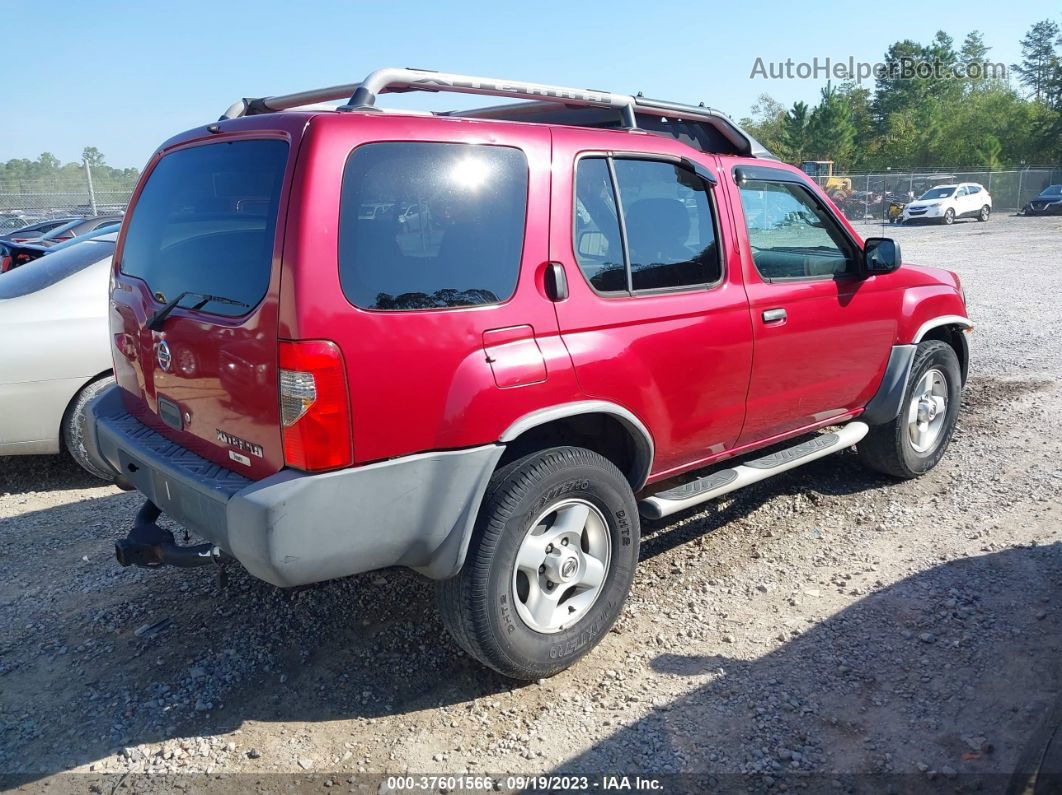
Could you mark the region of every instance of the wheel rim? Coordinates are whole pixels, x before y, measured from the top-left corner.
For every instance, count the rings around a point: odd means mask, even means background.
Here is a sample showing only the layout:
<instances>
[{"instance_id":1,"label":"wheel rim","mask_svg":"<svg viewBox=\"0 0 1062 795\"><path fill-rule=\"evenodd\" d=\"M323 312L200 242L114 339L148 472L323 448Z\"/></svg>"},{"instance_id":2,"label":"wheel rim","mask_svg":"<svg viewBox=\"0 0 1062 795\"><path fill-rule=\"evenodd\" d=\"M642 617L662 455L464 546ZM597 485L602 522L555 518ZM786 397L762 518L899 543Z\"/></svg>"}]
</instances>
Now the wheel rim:
<instances>
[{"instance_id":1,"label":"wheel rim","mask_svg":"<svg viewBox=\"0 0 1062 795\"><path fill-rule=\"evenodd\" d=\"M942 372L936 369L931 369L924 374L917 384L909 404L907 420L911 445L916 452L925 453L931 450L938 444L944 429L947 415L948 399L948 389L947 382Z\"/></svg>"},{"instance_id":2,"label":"wheel rim","mask_svg":"<svg viewBox=\"0 0 1062 795\"><path fill-rule=\"evenodd\" d=\"M601 512L589 502L577 498L556 503L541 514L531 525L520 545L512 572L512 587L517 614L531 630L545 634L560 632L578 622L596 602L603 589L611 559L611 539L607 524Z\"/></svg>"},{"instance_id":3,"label":"wheel rim","mask_svg":"<svg viewBox=\"0 0 1062 795\"><path fill-rule=\"evenodd\" d=\"M950 209L945 212L945 223L951 224L954 218L954 212Z\"/></svg>"},{"instance_id":4,"label":"wheel rim","mask_svg":"<svg viewBox=\"0 0 1062 795\"><path fill-rule=\"evenodd\" d=\"M987 221L989 217L990 211L987 206L982 208L981 213L981 217L983 221Z\"/></svg>"}]
</instances>

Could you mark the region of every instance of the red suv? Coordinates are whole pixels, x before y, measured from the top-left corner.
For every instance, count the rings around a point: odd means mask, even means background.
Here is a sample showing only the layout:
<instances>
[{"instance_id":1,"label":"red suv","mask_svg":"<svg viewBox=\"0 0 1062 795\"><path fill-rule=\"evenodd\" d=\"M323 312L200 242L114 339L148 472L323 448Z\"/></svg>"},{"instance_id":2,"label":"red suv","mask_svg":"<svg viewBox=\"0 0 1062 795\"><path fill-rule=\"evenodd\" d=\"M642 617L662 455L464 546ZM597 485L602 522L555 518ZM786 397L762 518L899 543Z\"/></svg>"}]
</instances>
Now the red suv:
<instances>
[{"instance_id":1,"label":"red suv","mask_svg":"<svg viewBox=\"0 0 1062 795\"><path fill-rule=\"evenodd\" d=\"M602 92L402 69L382 69L349 86L237 102L220 121L177 135L155 152L138 186L118 243L110 299L116 385L91 404L86 443L96 461L148 499L116 553L122 565L240 564L277 586L293 586L399 565L438 581L440 612L459 644L481 662L515 678L546 677L572 664L602 639L622 609L639 555L639 515L658 519L851 445L872 468L903 479L921 475L940 460L954 428L968 361L966 309L958 278L947 271L901 264L894 240L860 237L805 174L779 162L727 118L709 109ZM387 112L375 106L378 94L411 90L487 94L526 101L474 111L433 113ZM208 542L184 547L154 522L163 511ZM305 106L350 95L347 106Z\"/></svg>"}]
</instances>

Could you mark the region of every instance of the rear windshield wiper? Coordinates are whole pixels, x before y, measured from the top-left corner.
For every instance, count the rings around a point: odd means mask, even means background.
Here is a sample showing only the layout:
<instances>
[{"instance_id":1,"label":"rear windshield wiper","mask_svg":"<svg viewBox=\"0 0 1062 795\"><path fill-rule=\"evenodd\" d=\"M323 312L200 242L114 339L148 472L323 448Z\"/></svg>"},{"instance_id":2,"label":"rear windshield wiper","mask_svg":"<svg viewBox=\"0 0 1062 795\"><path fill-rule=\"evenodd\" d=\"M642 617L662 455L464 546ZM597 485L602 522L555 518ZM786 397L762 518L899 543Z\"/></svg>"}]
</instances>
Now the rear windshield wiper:
<instances>
[{"instance_id":1,"label":"rear windshield wiper","mask_svg":"<svg viewBox=\"0 0 1062 795\"><path fill-rule=\"evenodd\" d=\"M178 295L153 314L146 324L146 328L153 331L159 331L166 318L178 305L181 300L187 296L197 296L202 299L191 307L194 312L201 309L207 304L213 302L242 306L249 308L250 305L243 302L215 295L192 291L185 291Z\"/></svg>"}]
</instances>

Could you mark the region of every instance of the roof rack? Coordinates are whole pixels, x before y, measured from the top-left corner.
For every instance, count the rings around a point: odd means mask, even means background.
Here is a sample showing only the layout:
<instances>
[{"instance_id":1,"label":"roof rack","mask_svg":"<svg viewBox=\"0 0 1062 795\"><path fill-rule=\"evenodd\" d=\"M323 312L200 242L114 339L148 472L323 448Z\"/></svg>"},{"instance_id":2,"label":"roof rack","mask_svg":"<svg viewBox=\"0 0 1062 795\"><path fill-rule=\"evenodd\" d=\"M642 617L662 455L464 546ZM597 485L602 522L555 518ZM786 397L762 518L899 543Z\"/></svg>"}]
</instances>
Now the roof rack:
<instances>
[{"instance_id":1,"label":"roof rack","mask_svg":"<svg viewBox=\"0 0 1062 795\"><path fill-rule=\"evenodd\" d=\"M645 128L696 141L699 136L670 129L662 130L659 124L644 124L645 120L664 116L710 127L732 146L735 154L772 159L773 155L740 127L724 115L710 108L603 91L416 69L388 67L376 70L359 83L345 84L284 95L241 99L227 109L220 120L280 111L349 97L347 104L337 107L339 111L382 110L376 107L376 99L380 94L416 91L473 94L532 100L528 102L469 111L445 112L438 115L514 120L541 121L530 117L554 114L560 109L567 120L555 123L579 124L583 113L573 117L572 110L598 109L593 125L634 129ZM602 119L600 110L613 112Z\"/></svg>"}]
</instances>

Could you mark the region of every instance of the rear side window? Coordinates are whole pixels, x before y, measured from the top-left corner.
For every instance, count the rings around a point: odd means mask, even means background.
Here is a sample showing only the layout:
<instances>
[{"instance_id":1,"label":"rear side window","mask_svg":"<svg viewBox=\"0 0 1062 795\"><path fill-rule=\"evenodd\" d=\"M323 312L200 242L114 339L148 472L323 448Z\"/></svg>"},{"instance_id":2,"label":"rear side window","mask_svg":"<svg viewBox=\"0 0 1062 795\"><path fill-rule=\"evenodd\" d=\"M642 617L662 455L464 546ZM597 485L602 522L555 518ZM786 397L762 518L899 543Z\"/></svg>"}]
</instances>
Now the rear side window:
<instances>
[{"instance_id":1,"label":"rear side window","mask_svg":"<svg viewBox=\"0 0 1062 795\"><path fill-rule=\"evenodd\" d=\"M247 140L209 144L176 151L163 157L155 167L128 220L120 271L145 281L159 302L171 301L183 292L214 295L236 301L240 304L213 302L203 306L210 313L233 316L244 314L263 298L270 279L279 202L288 150L287 142L274 140Z\"/></svg>"},{"instance_id":2,"label":"rear side window","mask_svg":"<svg viewBox=\"0 0 1062 795\"><path fill-rule=\"evenodd\" d=\"M700 177L679 164L656 160L628 158L584 158L579 161L576 178L575 247L578 264L587 279L597 292L608 294L702 287L718 282L723 277L712 206L706 184Z\"/></svg>"},{"instance_id":3,"label":"rear side window","mask_svg":"<svg viewBox=\"0 0 1062 795\"><path fill-rule=\"evenodd\" d=\"M378 310L420 310L501 303L512 296L516 285L523 245L528 184L528 164L521 150L497 146L414 142L366 144L354 150L348 158L343 177L339 239L340 280L346 299L359 308Z\"/></svg>"}]
</instances>

